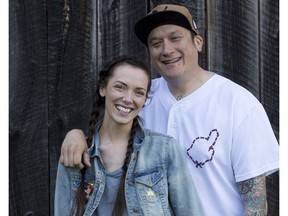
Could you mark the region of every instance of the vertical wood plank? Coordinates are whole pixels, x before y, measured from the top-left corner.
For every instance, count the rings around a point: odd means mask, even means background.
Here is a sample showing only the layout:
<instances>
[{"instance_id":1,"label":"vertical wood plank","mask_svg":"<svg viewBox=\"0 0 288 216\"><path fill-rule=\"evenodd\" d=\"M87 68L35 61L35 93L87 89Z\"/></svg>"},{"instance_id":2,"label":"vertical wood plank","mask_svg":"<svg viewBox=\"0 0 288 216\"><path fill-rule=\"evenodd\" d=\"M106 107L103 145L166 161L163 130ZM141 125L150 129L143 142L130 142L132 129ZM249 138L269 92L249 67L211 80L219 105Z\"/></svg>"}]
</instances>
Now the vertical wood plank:
<instances>
[{"instance_id":1,"label":"vertical wood plank","mask_svg":"<svg viewBox=\"0 0 288 216\"><path fill-rule=\"evenodd\" d=\"M96 3L92 1L65 0L60 2L56 0L50 0L48 7L49 20L48 21L48 59L49 63L48 76L48 128L49 156L50 178L50 214L54 215L54 201L55 181L57 168L60 152L62 142L67 132L73 128L79 128L85 131L87 130L91 106L92 106L92 99L95 90L96 72L96 60L95 37L93 29L95 30L94 8L96 7Z\"/></svg>"},{"instance_id":2,"label":"vertical wood plank","mask_svg":"<svg viewBox=\"0 0 288 216\"><path fill-rule=\"evenodd\" d=\"M259 34L260 40L260 99L266 110L276 136L279 140L279 0L259 0L259 25L260 30ZM267 197L269 205L268 208L268 215L279 215L279 171L266 178L267 190Z\"/></svg>"},{"instance_id":3,"label":"vertical wood plank","mask_svg":"<svg viewBox=\"0 0 288 216\"><path fill-rule=\"evenodd\" d=\"M221 1L207 1L207 26L208 66L209 69L231 79L244 87L254 94L259 99L259 38L258 24L258 5L257 1L251 0L247 1L237 0L234 1L225 0Z\"/></svg>"},{"instance_id":4,"label":"vertical wood plank","mask_svg":"<svg viewBox=\"0 0 288 216\"><path fill-rule=\"evenodd\" d=\"M96 16L97 22L98 40L99 46L97 51L98 59L99 63L98 64L99 68L105 62L109 61L116 57L120 55L130 55L139 56L145 58L146 56L146 51L144 47L138 42L133 29L135 23L138 19L136 18L143 15L146 13L146 2L142 1L132 2L128 0L103 0L98 3L99 9Z\"/></svg>"},{"instance_id":5,"label":"vertical wood plank","mask_svg":"<svg viewBox=\"0 0 288 216\"><path fill-rule=\"evenodd\" d=\"M279 138L279 0L259 0L260 3L259 8L260 12L259 13L260 33L259 31L260 41L260 79L261 83L260 90L260 99L266 110L274 130L277 138Z\"/></svg>"},{"instance_id":6,"label":"vertical wood plank","mask_svg":"<svg viewBox=\"0 0 288 216\"><path fill-rule=\"evenodd\" d=\"M48 133L47 122L47 51L46 1L24 1L11 0L9 6L9 51L9 141L9 215L44 215L49 212L49 189L48 142L47 137Z\"/></svg>"}]
</instances>

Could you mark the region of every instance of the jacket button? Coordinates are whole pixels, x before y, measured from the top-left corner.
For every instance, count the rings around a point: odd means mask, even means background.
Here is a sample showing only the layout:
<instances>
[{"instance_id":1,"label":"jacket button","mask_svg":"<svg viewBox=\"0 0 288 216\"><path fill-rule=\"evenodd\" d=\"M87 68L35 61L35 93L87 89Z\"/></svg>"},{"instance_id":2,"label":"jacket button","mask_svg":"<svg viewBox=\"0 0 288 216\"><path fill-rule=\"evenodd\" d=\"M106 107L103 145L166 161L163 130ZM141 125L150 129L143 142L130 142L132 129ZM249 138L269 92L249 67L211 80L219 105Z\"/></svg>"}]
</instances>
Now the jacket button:
<instances>
[{"instance_id":1,"label":"jacket button","mask_svg":"<svg viewBox=\"0 0 288 216\"><path fill-rule=\"evenodd\" d=\"M133 180L129 180L128 183L130 185L134 185Z\"/></svg>"},{"instance_id":2,"label":"jacket button","mask_svg":"<svg viewBox=\"0 0 288 216\"><path fill-rule=\"evenodd\" d=\"M140 208L139 210L139 207L134 207L133 210L135 212L139 212Z\"/></svg>"}]
</instances>

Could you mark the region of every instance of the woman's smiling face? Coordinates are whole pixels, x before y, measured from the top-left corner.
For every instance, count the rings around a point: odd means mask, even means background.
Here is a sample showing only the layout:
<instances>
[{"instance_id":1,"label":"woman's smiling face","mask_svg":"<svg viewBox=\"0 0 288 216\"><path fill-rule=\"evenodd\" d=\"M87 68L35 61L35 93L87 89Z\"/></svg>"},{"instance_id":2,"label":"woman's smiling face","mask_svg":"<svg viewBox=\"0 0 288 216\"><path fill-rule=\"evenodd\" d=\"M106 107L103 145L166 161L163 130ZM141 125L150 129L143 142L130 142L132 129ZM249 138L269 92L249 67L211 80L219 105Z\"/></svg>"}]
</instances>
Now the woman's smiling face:
<instances>
[{"instance_id":1,"label":"woman's smiling face","mask_svg":"<svg viewBox=\"0 0 288 216\"><path fill-rule=\"evenodd\" d=\"M128 64L123 64L114 68L113 74L106 86L100 88L99 92L102 97L105 97L105 110L104 121L108 121L110 123L113 121L119 124L127 124L132 123L134 118L138 115L142 108L146 100L148 92L147 91L149 80L149 78L144 70L137 67L132 66Z\"/></svg>"}]
</instances>

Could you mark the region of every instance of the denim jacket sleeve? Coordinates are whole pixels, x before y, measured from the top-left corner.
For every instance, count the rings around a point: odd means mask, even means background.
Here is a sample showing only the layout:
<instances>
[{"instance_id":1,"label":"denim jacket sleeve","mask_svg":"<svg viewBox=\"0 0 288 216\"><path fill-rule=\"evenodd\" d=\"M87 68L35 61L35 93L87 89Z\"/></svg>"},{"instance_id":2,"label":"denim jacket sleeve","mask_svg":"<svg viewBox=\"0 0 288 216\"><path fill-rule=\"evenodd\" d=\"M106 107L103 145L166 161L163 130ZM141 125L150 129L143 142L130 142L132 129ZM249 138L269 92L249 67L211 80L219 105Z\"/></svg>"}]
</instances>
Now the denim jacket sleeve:
<instances>
[{"instance_id":1,"label":"denim jacket sleeve","mask_svg":"<svg viewBox=\"0 0 288 216\"><path fill-rule=\"evenodd\" d=\"M75 193L72 188L77 188L76 182L79 178L80 176L79 175L80 171L76 169L70 168L65 168L59 161L58 166L56 181L55 195L54 206L54 215L57 216L69 215L71 211L72 206ZM73 187L73 181L71 180L71 176L73 176L74 171L75 173L75 184Z\"/></svg>"},{"instance_id":2,"label":"denim jacket sleeve","mask_svg":"<svg viewBox=\"0 0 288 216\"><path fill-rule=\"evenodd\" d=\"M187 164L183 150L174 138L171 139L171 144L167 145L168 151L168 159L167 163L168 165L167 170L169 189L169 201L172 209L175 215L186 215L195 216L204 215L202 206L199 199L196 189Z\"/></svg>"}]
</instances>

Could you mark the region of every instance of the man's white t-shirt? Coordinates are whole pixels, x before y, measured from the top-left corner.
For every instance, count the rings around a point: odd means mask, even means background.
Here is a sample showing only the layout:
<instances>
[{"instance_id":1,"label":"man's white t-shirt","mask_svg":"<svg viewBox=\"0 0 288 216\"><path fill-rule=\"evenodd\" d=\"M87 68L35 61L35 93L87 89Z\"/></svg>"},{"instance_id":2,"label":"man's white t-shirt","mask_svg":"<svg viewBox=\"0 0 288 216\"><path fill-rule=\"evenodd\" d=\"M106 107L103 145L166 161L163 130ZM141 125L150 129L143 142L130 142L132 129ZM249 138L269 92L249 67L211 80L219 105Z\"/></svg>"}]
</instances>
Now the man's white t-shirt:
<instances>
[{"instance_id":1,"label":"man's white t-shirt","mask_svg":"<svg viewBox=\"0 0 288 216\"><path fill-rule=\"evenodd\" d=\"M270 174L279 168L279 146L272 129L269 120L263 107L257 99L252 94L242 87L235 83L219 75L216 74L194 92L181 100L177 101L170 92L166 82L162 77L153 80L151 89L152 93L141 113L141 116L144 120L144 127L160 132L171 135L176 138L186 153L190 171L205 211L205 215L210 216L232 216L241 215L243 211L243 206L236 183L251 178L258 176L264 173Z\"/></svg>"}]
</instances>

